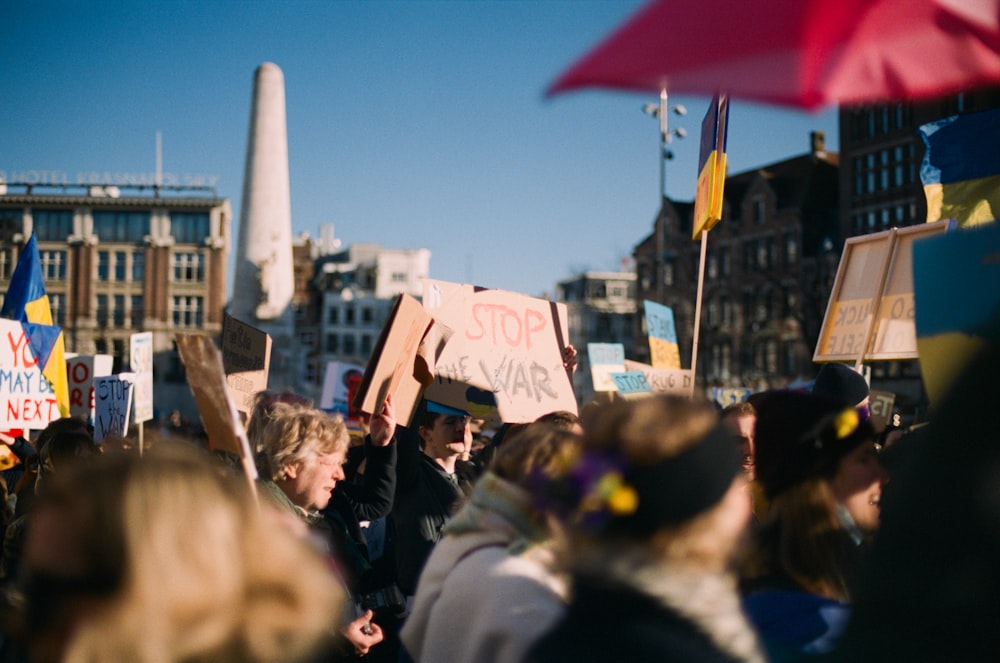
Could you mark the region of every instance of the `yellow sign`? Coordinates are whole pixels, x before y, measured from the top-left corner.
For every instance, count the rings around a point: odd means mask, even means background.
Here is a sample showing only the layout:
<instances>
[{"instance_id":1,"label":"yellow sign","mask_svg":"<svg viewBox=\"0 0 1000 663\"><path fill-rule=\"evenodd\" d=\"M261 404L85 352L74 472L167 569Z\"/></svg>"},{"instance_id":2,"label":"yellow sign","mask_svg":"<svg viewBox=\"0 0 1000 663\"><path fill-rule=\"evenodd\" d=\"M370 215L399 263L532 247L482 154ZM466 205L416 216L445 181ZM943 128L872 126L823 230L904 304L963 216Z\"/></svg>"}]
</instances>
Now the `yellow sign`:
<instances>
[{"instance_id":1,"label":"yellow sign","mask_svg":"<svg viewBox=\"0 0 1000 663\"><path fill-rule=\"evenodd\" d=\"M715 95L702 124L701 145L693 227L693 239L700 239L702 232L707 232L722 219L723 195L726 172L726 141L728 122L728 97L724 95Z\"/></svg>"}]
</instances>

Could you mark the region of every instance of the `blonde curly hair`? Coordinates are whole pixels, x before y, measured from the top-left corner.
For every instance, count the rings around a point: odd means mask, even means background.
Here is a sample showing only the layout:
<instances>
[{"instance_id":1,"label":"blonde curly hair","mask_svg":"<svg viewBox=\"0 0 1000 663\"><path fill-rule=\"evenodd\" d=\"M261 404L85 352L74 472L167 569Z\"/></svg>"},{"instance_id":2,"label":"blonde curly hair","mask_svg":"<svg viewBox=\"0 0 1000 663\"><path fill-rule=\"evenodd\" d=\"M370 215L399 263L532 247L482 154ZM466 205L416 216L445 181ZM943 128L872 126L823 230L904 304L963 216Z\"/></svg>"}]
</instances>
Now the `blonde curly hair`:
<instances>
[{"instance_id":1,"label":"blonde curly hair","mask_svg":"<svg viewBox=\"0 0 1000 663\"><path fill-rule=\"evenodd\" d=\"M340 415L332 415L307 405L277 402L270 407L258 441L260 448L257 461L259 473L275 481L286 479L286 468L290 465L302 464L319 454L327 454L347 450L350 440L349 434Z\"/></svg>"}]
</instances>

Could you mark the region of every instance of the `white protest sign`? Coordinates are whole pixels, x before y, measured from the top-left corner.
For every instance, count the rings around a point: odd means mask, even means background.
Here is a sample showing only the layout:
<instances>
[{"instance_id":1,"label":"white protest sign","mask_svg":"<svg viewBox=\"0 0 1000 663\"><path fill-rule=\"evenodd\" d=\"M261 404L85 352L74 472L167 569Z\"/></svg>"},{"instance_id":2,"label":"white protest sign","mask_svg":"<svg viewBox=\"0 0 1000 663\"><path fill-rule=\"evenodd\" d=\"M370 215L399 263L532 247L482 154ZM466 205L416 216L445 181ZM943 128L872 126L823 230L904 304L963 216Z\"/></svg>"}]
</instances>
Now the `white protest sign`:
<instances>
[{"instance_id":1,"label":"white protest sign","mask_svg":"<svg viewBox=\"0 0 1000 663\"><path fill-rule=\"evenodd\" d=\"M70 416L85 418L89 422L93 422L94 416L95 400L93 384L93 377L111 376L113 367L113 357L109 355L76 355L67 353L66 359L69 395L70 399Z\"/></svg>"},{"instance_id":2,"label":"white protest sign","mask_svg":"<svg viewBox=\"0 0 1000 663\"><path fill-rule=\"evenodd\" d=\"M41 429L60 416L57 399L30 349L28 337L19 321L0 319L0 429Z\"/></svg>"},{"instance_id":3,"label":"white protest sign","mask_svg":"<svg viewBox=\"0 0 1000 663\"><path fill-rule=\"evenodd\" d=\"M693 372L689 369L666 369L656 368L646 364L626 359L625 364L626 371L641 371L646 377L651 387L653 393L668 393L686 396L690 397L693 393L694 385Z\"/></svg>"},{"instance_id":4,"label":"white protest sign","mask_svg":"<svg viewBox=\"0 0 1000 663\"><path fill-rule=\"evenodd\" d=\"M436 292L435 296L425 296L424 305L436 320L454 331L436 364L434 381L426 388L425 397L429 400L469 412L474 417L488 418L493 407L501 420L511 423L529 422L545 414L559 410L577 412L577 405L570 378L563 365L562 354L567 342L567 306L507 291L475 289L471 287L425 280L425 292Z\"/></svg>"},{"instance_id":5,"label":"white protest sign","mask_svg":"<svg viewBox=\"0 0 1000 663\"><path fill-rule=\"evenodd\" d=\"M135 373L134 403L134 421L138 423L148 421L153 418L153 332L144 332L130 335L130 366L131 372Z\"/></svg>"},{"instance_id":6,"label":"white protest sign","mask_svg":"<svg viewBox=\"0 0 1000 663\"><path fill-rule=\"evenodd\" d=\"M617 388L611 377L612 372L625 372L625 356L624 345L620 343L588 343L587 348L593 387L595 392L614 392Z\"/></svg>"},{"instance_id":7,"label":"white protest sign","mask_svg":"<svg viewBox=\"0 0 1000 663\"><path fill-rule=\"evenodd\" d=\"M132 373L121 373L111 376L98 376L93 378L95 401L94 432L94 441L99 442L112 435L126 436L128 432L136 375Z\"/></svg>"}]
</instances>

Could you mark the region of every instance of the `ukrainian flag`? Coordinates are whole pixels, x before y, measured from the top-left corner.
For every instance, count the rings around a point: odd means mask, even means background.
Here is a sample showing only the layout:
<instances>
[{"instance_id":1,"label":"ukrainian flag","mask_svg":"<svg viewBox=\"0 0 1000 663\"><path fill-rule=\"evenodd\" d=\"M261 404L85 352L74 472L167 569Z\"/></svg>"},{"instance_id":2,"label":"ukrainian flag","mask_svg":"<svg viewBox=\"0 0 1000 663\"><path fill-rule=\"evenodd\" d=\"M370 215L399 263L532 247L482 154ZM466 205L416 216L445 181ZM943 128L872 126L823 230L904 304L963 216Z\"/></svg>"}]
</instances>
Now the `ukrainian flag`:
<instances>
[{"instance_id":1,"label":"ukrainian flag","mask_svg":"<svg viewBox=\"0 0 1000 663\"><path fill-rule=\"evenodd\" d=\"M66 417L70 415L68 385L65 357L64 339L60 328L54 327L49 302L45 288L40 256L35 235L33 233L23 251L14 270L0 313L2 317L22 322L33 354L37 359L44 375L50 384L57 400L61 416Z\"/></svg>"},{"instance_id":2,"label":"ukrainian flag","mask_svg":"<svg viewBox=\"0 0 1000 663\"><path fill-rule=\"evenodd\" d=\"M994 220L1000 212L1000 109L954 116L923 125L918 129L927 149L921 167L921 176L927 200L929 222L944 219L955 219L959 226L972 226Z\"/></svg>"},{"instance_id":3,"label":"ukrainian flag","mask_svg":"<svg viewBox=\"0 0 1000 663\"><path fill-rule=\"evenodd\" d=\"M913 243L912 252L917 342L922 378L932 405L938 405L969 362L989 345L1000 344L1000 225L990 224L986 226L921 239Z\"/></svg>"}]
</instances>

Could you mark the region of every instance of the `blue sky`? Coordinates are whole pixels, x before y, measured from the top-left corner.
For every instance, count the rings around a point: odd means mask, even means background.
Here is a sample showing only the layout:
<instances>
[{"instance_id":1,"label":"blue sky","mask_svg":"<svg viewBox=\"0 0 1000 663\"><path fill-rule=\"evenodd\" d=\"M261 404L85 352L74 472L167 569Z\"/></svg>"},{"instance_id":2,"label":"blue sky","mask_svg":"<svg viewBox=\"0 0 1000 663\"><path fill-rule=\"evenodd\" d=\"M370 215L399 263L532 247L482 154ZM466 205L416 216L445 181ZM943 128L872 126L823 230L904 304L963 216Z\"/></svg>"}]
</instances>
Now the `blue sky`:
<instances>
[{"instance_id":1,"label":"blue sky","mask_svg":"<svg viewBox=\"0 0 1000 663\"><path fill-rule=\"evenodd\" d=\"M153 173L157 131L162 132L164 172L218 176L218 194L230 198L238 220L253 74L260 62L271 61L283 68L286 88L293 230L317 235L321 224L332 223L343 243L376 242L390 248L430 248L432 277L540 295L554 292L554 283L584 269L613 269L651 229L659 194L658 123L640 110L657 95L593 90L544 99L544 90L556 77L641 5L635 1L458 2L238 1L69 2L0 0L0 171L51 170L76 178L78 172ZM733 101L729 133L730 174L807 152L810 130L825 130L829 149L837 149L836 111L811 114ZM671 146L677 157L667 165L667 192L672 198L693 200L699 129L709 99L674 96L670 101L686 105L689 115L670 121L691 134Z\"/></svg>"}]
</instances>

